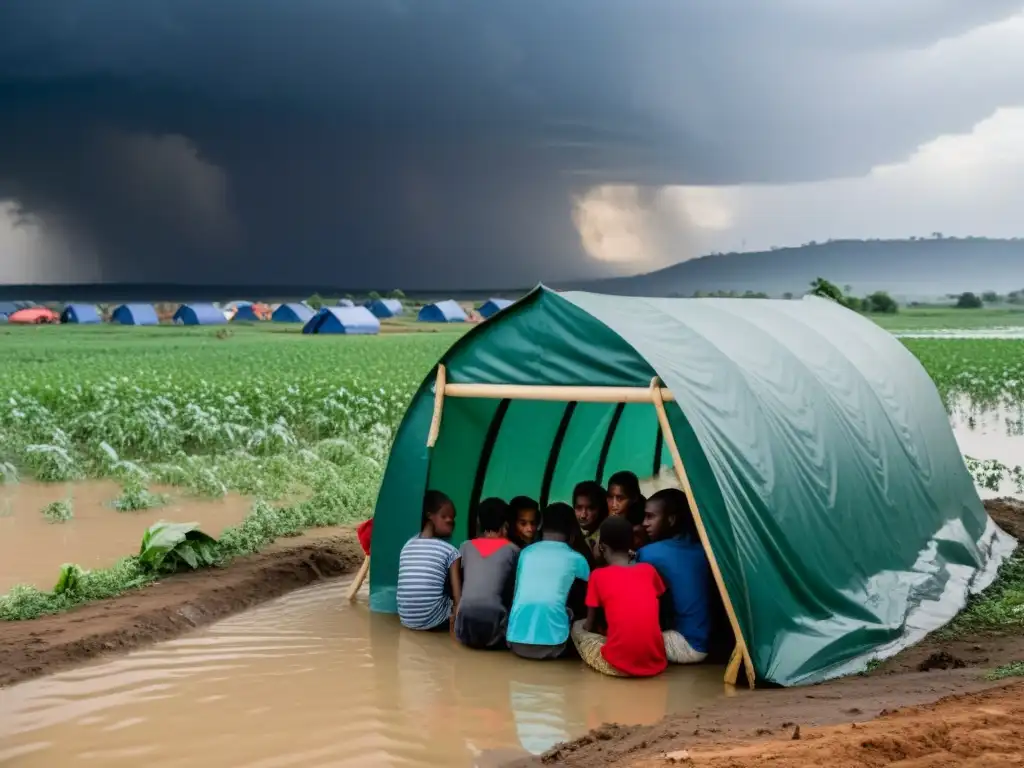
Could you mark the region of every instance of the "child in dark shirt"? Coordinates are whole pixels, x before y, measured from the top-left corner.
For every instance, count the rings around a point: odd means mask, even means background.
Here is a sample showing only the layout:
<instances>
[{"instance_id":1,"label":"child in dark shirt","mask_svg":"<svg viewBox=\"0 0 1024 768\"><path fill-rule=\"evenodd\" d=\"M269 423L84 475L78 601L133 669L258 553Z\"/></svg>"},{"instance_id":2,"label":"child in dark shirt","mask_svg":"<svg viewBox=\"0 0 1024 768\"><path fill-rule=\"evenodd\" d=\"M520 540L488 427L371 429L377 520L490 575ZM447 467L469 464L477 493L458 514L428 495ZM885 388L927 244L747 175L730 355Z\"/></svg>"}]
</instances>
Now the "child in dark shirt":
<instances>
[{"instance_id":1,"label":"child in dark shirt","mask_svg":"<svg viewBox=\"0 0 1024 768\"><path fill-rule=\"evenodd\" d=\"M480 536L465 542L460 549L460 560L462 567L462 596L455 619L455 637L469 648L484 649L504 647L507 618L514 588L514 580L520 549L506 537L507 528L508 506L502 499L489 498L480 503L477 511Z\"/></svg>"}]
</instances>

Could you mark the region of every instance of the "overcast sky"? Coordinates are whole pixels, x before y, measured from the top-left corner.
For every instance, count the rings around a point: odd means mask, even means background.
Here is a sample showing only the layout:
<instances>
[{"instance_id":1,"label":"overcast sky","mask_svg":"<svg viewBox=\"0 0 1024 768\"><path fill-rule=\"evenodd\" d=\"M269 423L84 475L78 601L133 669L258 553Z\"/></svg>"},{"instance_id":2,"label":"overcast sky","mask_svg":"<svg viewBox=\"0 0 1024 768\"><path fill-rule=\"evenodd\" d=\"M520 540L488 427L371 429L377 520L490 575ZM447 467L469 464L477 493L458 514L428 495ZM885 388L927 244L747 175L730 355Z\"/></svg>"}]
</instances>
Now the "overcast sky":
<instances>
[{"instance_id":1,"label":"overcast sky","mask_svg":"<svg viewBox=\"0 0 1024 768\"><path fill-rule=\"evenodd\" d=\"M833 237L896 237L931 234L1024 236L1024 0L562 0L89 0L15 0L0 7L0 282L126 281L328 283L362 287L496 286L646 270L711 251L759 249Z\"/></svg>"}]
</instances>

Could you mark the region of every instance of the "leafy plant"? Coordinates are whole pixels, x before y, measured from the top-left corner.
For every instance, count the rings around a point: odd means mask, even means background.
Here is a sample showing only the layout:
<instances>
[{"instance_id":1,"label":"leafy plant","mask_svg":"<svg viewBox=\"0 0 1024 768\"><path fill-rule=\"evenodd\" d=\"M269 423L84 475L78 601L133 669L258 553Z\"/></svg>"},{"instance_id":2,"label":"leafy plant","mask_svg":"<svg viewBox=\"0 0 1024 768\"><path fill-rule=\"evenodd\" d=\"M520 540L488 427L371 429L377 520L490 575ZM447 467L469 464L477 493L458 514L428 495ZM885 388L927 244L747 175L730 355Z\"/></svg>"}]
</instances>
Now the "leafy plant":
<instances>
[{"instance_id":1,"label":"leafy plant","mask_svg":"<svg viewBox=\"0 0 1024 768\"><path fill-rule=\"evenodd\" d=\"M61 523L69 521L74 518L72 503L70 499L66 499L53 502L45 506L42 510L43 517L50 523Z\"/></svg>"},{"instance_id":2,"label":"leafy plant","mask_svg":"<svg viewBox=\"0 0 1024 768\"><path fill-rule=\"evenodd\" d=\"M82 583L85 573L81 567L76 564L64 564L61 568L60 574L57 582L53 590L54 594L60 595L77 592Z\"/></svg>"},{"instance_id":3,"label":"leafy plant","mask_svg":"<svg viewBox=\"0 0 1024 768\"><path fill-rule=\"evenodd\" d=\"M212 566L218 561L218 547L217 540L199 530L198 523L174 523L161 521L151 526L144 534L139 555L140 565L149 572L158 573L174 572L180 570Z\"/></svg>"},{"instance_id":4,"label":"leafy plant","mask_svg":"<svg viewBox=\"0 0 1024 768\"><path fill-rule=\"evenodd\" d=\"M1024 677L1024 661L1018 661L997 668L992 670L986 675L986 680L995 681L1013 677Z\"/></svg>"},{"instance_id":5,"label":"leafy plant","mask_svg":"<svg viewBox=\"0 0 1024 768\"><path fill-rule=\"evenodd\" d=\"M113 507L120 512L125 512L145 510L163 506L167 501L167 496L163 494L152 493L145 486L140 478L136 476L126 480L122 487L122 494L112 502Z\"/></svg>"}]
</instances>

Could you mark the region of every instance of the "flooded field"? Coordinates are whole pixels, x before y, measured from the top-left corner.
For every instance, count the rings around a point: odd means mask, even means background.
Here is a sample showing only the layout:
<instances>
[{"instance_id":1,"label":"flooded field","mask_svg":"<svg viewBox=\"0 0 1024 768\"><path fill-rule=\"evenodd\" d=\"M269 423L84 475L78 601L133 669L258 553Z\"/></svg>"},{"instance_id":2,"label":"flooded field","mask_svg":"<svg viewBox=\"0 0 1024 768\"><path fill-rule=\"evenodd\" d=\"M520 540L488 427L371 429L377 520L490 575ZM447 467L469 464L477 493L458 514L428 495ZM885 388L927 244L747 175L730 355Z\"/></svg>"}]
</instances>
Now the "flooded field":
<instances>
[{"instance_id":1,"label":"flooded field","mask_svg":"<svg viewBox=\"0 0 1024 768\"><path fill-rule=\"evenodd\" d=\"M979 460L996 461L1010 469L1024 465L1024 415L1020 408L1003 407L984 410L972 409L963 404L953 410L951 421L961 453ZM984 498L1003 496L1023 497L1021 490L1008 472L994 488L979 487L979 494Z\"/></svg>"},{"instance_id":2,"label":"flooded field","mask_svg":"<svg viewBox=\"0 0 1024 768\"><path fill-rule=\"evenodd\" d=\"M652 680L618 680L596 674L577 662L529 662L505 653L472 652L455 645L447 635L401 631L395 617L369 613L364 601L351 605L344 599L348 579L304 589L190 635L109 661L0 690L0 765L39 768L69 763L116 768L144 763L155 768L183 768L198 764L250 768L284 768L290 766L496 766L507 760L543 750L606 722L646 724L725 695L721 667L679 668Z\"/></svg>"},{"instance_id":3,"label":"flooded field","mask_svg":"<svg viewBox=\"0 0 1024 768\"><path fill-rule=\"evenodd\" d=\"M197 499L182 495L181 489L153 487L152 492L169 494L167 505L145 511L119 512L110 503L122 493L116 482L92 481L85 482L46 484L26 482L0 486L0 595L16 584L25 583L47 589L52 588L63 563L76 563L87 569L112 566L120 557L137 553L143 533L153 523L163 519L179 522L199 522L204 530L214 535L242 520L250 509L251 501L236 494L217 500ZM46 505L60 500L71 500L74 518L61 524L48 522L40 512Z\"/></svg>"}]
</instances>

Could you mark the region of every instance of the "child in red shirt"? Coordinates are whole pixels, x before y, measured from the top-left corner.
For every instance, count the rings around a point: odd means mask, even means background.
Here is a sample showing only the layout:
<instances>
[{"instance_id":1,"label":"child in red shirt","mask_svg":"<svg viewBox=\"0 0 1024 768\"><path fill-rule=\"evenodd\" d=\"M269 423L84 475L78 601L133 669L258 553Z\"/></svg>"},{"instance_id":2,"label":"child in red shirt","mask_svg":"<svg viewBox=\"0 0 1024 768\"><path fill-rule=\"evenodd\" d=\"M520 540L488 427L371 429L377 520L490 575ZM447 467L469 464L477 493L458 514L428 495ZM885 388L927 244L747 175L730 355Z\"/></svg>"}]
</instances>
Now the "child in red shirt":
<instances>
[{"instance_id":1,"label":"child in red shirt","mask_svg":"<svg viewBox=\"0 0 1024 768\"><path fill-rule=\"evenodd\" d=\"M657 571L647 563L630 564L630 551L633 541L633 526L625 517L611 516L600 525L600 548L607 566L593 571L590 577L586 602L588 610L587 619L574 623L571 635L576 647L584 661L595 670L611 676L648 677L660 674L668 665L659 619L659 598L666 589ZM599 610L603 610L608 636L597 633Z\"/></svg>"}]
</instances>

